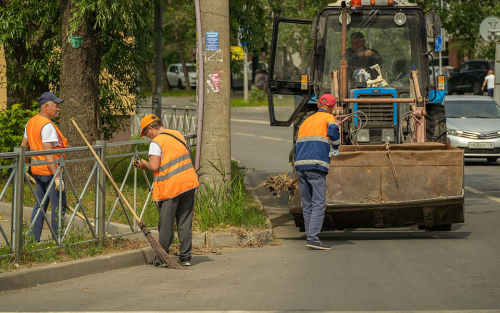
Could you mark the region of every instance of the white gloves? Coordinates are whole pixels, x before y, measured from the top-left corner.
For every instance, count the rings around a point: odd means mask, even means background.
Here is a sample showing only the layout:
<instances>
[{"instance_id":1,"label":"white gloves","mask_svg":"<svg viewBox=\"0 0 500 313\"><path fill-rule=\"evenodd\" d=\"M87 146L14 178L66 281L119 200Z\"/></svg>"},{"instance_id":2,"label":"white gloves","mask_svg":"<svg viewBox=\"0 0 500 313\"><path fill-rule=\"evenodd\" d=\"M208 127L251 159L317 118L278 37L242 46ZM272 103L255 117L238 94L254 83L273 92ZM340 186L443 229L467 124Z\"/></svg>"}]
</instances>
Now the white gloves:
<instances>
[{"instance_id":1,"label":"white gloves","mask_svg":"<svg viewBox=\"0 0 500 313\"><path fill-rule=\"evenodd\" d=\"M65 188L65 186L64 181L59 179L60 178L56 178L55 181L55 189L57 192L60 188L63 192Z\"/></svg>"},{"instance_id":2,"label":"white gloves","mask_svg":"<svg viewBox=\"0 0 500 313\"><path fill-rule=\"evenodd\" d=\"M339 150L337 149L330 148L329 153L329 157L331 158L335 157L339 154Z\"/></svg>"}]
</instances>

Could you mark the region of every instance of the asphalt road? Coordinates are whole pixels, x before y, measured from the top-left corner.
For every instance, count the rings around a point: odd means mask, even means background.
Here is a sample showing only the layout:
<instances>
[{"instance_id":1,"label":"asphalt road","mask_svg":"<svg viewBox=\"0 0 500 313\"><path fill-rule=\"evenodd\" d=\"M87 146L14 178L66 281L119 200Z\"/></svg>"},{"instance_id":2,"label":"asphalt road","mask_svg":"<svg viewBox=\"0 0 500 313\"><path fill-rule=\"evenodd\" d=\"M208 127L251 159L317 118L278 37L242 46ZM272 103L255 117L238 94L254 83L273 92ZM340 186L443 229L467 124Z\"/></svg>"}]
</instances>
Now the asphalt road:
<instances>
[{"instance_id":1,"label":"asphalt road","mask_svg":"<svg viewBox=\"0 0 500 313\"><path fill-rule=\"evenodd\" d=\"M491 165L482 160L470 160L465 165L466 205L465 224L454 225L451 232L429 232L406 228L390 230L352 230L322 233L322 240L333 247L331 251L313 251L306 249L304 235L297 230L287 213L286 199L273 199L262 187L258 191L274 225L279 244L260 248L230 249L223 253L193 257L191 271L178 271L144 266L108 272L16 291L0 293L0 311L161 311L184 310L333 310L341 311L450 310L500 310L500 189L500 162ZM268 127L267 111L260 109L234 109L232 115L232 154L248 167L256 169L248 174L251 184L257 184L271 173L289 171L288 156L291 146L291 129Z\"/></svg>"}]
</instances>

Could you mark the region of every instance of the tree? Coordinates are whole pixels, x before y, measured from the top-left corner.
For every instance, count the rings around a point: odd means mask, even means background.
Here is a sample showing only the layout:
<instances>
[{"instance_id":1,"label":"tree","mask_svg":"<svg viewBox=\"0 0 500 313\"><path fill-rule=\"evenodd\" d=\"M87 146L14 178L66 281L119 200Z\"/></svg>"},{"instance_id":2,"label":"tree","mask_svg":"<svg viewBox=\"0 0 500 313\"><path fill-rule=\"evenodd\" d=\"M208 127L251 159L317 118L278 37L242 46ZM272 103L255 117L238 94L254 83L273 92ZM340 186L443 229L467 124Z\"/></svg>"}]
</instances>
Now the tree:
<instances>
[{"instance_id":1,"label":"tree","mask_svg":"<svg viewBox=\"0 0 500 313\"><path fill-rule=\"evenodd\" d=\"M450 39L454 42L453 46L463 55L478 58L494 59L495 48L495 44L486 42L479 36L479 26L482 20L489 16L500 16L500 7L497 0L472 1L452 0L446 1L446 5L440 9L439 0L417 0L417 4L424 9L428 9L433 7L440 16L443 26L448 32Z\"/></svg>"}]
</instances>

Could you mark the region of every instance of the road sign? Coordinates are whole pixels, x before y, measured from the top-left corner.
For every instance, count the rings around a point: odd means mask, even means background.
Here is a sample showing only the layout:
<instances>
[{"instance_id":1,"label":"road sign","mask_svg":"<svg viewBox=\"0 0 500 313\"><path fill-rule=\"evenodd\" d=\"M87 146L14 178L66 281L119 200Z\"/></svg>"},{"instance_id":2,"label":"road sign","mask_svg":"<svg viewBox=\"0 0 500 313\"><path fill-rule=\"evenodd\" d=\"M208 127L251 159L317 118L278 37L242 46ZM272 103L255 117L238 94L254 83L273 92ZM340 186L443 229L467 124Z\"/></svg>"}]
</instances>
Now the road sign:
<instances>
[{"instance_id":1,"label":"road sign","mask_svg":"<svg viewBox=\"0 0 500 313\"><path fill-rule=\"evenodd\" d=\"M500 18L499 18L495 16L491 16L484 19L483 20L480 25L480 29L479 29L481 37L485 40L489 42L500 40Z\"/></svg>"},{"instance_id":2,"label":"road sign","mask_svg":"<svg viewBox=\"0 0 500 313\"><path fill-rule=\"evenodd\" d=\"M443 49L442 36L438 37L433 38L435 39L435 50L438 51L443 51Z\"/></svg>"}]
</instances>

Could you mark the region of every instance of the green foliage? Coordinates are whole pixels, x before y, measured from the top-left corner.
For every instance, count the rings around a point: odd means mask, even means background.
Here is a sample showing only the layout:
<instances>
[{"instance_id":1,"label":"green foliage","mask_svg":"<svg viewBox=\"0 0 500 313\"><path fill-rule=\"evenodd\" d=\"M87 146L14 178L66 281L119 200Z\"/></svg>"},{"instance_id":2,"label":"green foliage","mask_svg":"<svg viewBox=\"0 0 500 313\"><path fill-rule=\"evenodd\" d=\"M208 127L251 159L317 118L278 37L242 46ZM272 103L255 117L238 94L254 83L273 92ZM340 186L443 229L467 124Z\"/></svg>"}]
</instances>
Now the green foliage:
<instances>
[{"instance_id":1,"label":"green foliage","mask_svg":"<svg viewBox=\"0 0 500 313\"><path fill-rule=\"evenodd\" d=\"M236 162L232 161L232 178L229 179L221 164L218 165L211 163L211 165L222 177L222 181L215 181L210 185L206 184L200 187L195 199L195 217L194 219L201 231L212 229L231 227L240 227L248 229L264 227L266 220L265 212L260 210L258 206L254 201L252 196L246 191L245 186L246 176L244 168L237 165Z\"/></svg>"},{"instance_id":2,"label":"green foliage","mask_svg":"<svg viewBox=\"0 0 500 313\"><path fill-rule=\"evenodd\" d=\"M267 103L267 94L262 90L258 88L252 88L249 93L249 100L252 102L259 102L266 101Z\"/></svg>"},{"instance_id":3,"label":"green foliage","mask_svg":"<svg viewBox=\"0 0 500 313\"><path fill-rule=\"evenodd\" d=\"M37 114L38 114L37 106L33 104L31 109L27 110L23 109L20 104L14 104L11 108L0 111L0 152L11 152L15 146L19 146L20 145L24 135L25 126L29 119ZM5 159L0 159L0 165L6 165L12 161ZM3 169L0 173L4 174L9 170Z\"/></svg>"},{"instance_id":4,"label":"green foliage","mask_svg":"<svg viewBox=\"0 0 500 313\"><path fill-rule=\"evenodd\" d=\"M489 16L500 16L500 7L497 0L473 1L457 1L459 0L446 1L446 7L440 8L440 0L417 0L416 3L424 9L434 8L435 12L439 14L441 19L442 25L448 32L449 37L454 42L451 47L455 47L463 56L467 56L479 59L483 58L491 60L495 60L495 43L488 43L481 38L479 32L479 26L482 20Z\"/></svg>"}]
</instances>

